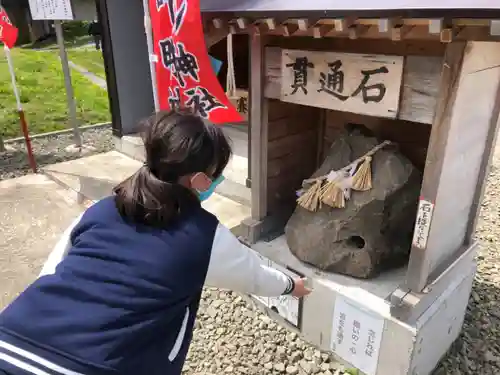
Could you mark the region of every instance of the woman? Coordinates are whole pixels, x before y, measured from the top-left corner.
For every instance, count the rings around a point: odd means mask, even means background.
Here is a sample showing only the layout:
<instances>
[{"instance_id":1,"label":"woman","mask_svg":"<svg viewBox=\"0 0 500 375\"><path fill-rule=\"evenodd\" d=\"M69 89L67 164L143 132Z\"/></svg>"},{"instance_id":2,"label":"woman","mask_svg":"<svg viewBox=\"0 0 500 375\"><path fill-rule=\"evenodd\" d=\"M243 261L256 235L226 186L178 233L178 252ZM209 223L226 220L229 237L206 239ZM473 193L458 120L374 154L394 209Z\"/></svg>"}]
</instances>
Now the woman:
<instances>
[{"instance_id":1,"label":"woman","mask_svg":"<svg viewBox=\"0 0 500 375\"><path fill-rule=\"evenodd\" d=\"M146 123L144 135L146 162L138 171L114 189L114 195L101 200L87 210L65 233L44 268L42 276L30 286L0 314L0 373L10 374L109 375L180 375L189 347L203 285L230 289L243 293L265 296L288 294L301 297L309 293L302 279L294 280L279 271L262 265L257 254L240 243L229 230L221 225L216 217L202 208L200 202L208 198L223 178L223 171L231 157L231 149L221 129L185 111L155 113Z\"/></svg>"}]
</instances>

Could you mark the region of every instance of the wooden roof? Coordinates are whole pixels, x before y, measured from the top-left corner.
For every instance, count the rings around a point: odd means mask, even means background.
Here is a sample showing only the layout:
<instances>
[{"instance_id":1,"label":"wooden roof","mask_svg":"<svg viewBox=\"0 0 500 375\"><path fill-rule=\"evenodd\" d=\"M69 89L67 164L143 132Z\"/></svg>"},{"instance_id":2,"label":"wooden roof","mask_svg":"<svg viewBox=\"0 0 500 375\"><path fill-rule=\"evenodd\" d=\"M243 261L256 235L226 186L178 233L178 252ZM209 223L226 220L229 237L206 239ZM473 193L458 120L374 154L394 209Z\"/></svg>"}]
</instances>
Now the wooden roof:
<instances>
[{"instance_id":1,"label":"wooden roof","mask_svg":"<svg viewBox=\"0 0 500 375\"><path fill-rule=\"evenodd\" d=\"M346 1L334 0L201 0L205 32L214 43L230 33L244 33L252 31L275 36L307 36L316 38L331 37L347 37L351 39L364 38L389 38L396 42L405 39L439 40L446 43L455 40L500 41L500 0L378 0L350 0Z\"/></svg>"},{"instance_id":2,"label":"wooden roof","mask_svg":"<svg viewBox=\"0 0 500 375\"><path fill-rule=\"evenodd\" d=\"M411 15L412 17L449 16L455 16L459 15L470 17L474 15L486 18L491 18L493 12L500 16L500 0L381 0L377 1L371 0L282 0L201 0L200 4L202 12L265 13L321 13L326 17L334 15L345 15L349 12L356 12L357 17L361 15L372 16L379 14L395 13Z\"/></svg>"}]
</instances>

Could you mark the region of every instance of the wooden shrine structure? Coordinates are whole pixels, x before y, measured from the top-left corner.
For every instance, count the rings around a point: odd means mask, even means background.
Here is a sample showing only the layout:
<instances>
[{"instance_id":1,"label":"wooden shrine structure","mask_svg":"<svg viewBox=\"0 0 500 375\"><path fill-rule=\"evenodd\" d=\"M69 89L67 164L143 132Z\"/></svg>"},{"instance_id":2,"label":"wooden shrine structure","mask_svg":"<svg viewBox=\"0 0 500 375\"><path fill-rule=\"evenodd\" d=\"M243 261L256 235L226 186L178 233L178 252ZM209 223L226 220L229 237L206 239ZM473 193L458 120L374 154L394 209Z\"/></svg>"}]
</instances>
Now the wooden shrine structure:
<instances>
[{"instance_id":1,"label":"wooden shrine structure","mask_svg":"<svg viewBox=\"0 0 500 375\"><path fill-rule=\"evenodd\" d=\"M248 186L251 190L251 216L240 224L244 241L261 255L264 262L308 278L315 291L302 300L254 298L265 311L310 342L369 375L429 375L460 332L476 269L475 256L478 247L474 235L486 178L496 139L500 106L500 3L496 0L395 0L375 2L368 0L335 1L331 0L200 0L207 47L212 56L224 61L226 54L225 37L233 33L234 64L238 89L248 92L249 164ZM322 163L328 150L343 128L350 123L363 124L381 139L392 141L422 174L420 202L415 212L416 223L408 263L405 267L385 272L372 280L361 280L317 269L301 262L292 255L283 234L284 228L296 206L296 192ZM97 0L99 17L103 25L103 44L114 131L118 144L133 133L134 124L154 109L141 1L129 2L123 8L123 0Z\"/></svg>"},{"instance_id":2,"label":"wooden shrine structure","mask_svg":"<svg viewBox=\"0 0 500 375\"><path fill-rule=\"evenodd\" d=\"M214 0L203 2L207 46L214 45L229 33L248 35L248 55L250 72L247 81L249 91L250 161L249 183L252 194L252 216L242 223L247 242L265 258L312 279L315 292L302 302L294 324L303 337L371 375L429 374L460 332L475 269L474 256L477 250L474 234L486 177L496 139L500 102L500 3L492 1L433 1L387 2L375 8L371 1L355 0L348 3L319 0L307 2L270 0L266 1L235 1L230 4ZM348 123L362 123L380 137L398 143L402 151L423 173L420 201L409 263L402 272L393 272L367 282L315 270L297 261L290 253L281 233L295 206L296 191L321 163L327 150L341 129ZM334 345L344 323L338 326L339 317L360 316L367 326L376 325L374 315L385 321L381 326L365 331L367 346L375 332L380 333L377 359L345 350L346 343ZM364 87L354 72L365 74ZM371 93L365 90L370 73Z\"/></svg>"}]
</instances>

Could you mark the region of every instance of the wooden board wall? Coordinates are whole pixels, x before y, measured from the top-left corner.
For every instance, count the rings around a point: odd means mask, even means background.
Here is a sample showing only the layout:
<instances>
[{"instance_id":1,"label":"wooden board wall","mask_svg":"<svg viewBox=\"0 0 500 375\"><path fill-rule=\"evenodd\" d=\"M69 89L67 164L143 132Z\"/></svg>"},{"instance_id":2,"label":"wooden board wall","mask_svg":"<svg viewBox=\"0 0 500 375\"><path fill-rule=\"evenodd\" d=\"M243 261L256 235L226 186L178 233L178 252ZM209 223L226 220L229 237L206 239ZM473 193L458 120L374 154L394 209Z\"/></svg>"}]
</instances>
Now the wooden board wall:
<instances>
[{"instance_id":1,"label":"wooden board wall","mask_svg":"<svg viewBox=\"0 0 500 375\"><path fill-rule=\"evenodd\" d=\"M377 136L381 139L388 139L399 144L401 152L420 170L424 169L431 127L425 124L360 115L344 112L328 110L288 103L269 99L269 124L268 165L267 169L268 177L268 210L270 215L285 205L292 204L296 198L295 191L300 188L303 180L310 177L323 161L327 151L341 130L349 123L362 124L368 127Z\"/></svg>"},{"instance_id":2,"label":"wooden board wall","mask_svg":"<svg viewBox=\"0 0 500 375\"><path fill-rule=\"evenodd\" d=\"M307 178L316 170L317 162L320 124L321 124L321 109L282 102L277 100L269 100L268 169L268 205L269 213L277 209L286 202L295 202L295 191L300 188L303 179Z\"/></svg>"},{"instance_id":3,"label":"wooden board wall","mask_svg":"<svg viewBox=\"0 0 500 375\"><path fill-rule=\"evenodd\" d=\"M431 43L420 45L405 43L396 43L391 47L376 42L367 50L368 46L355 41L346 41L328 46L317 43L304 43L303 39L309 39L313 42L312 38L291 38L290 42L275 40L274 45L266 48L265 61L266 71L265 94L267 98L279 99L281 90L281 48L292 48L308 50L319 50L343 52L389 54L406 56L404 68L400 108L397 118L403 120L431 124L434 114L440 76L442 68L443 49Z\"/></svg>"},{"instance_id":4,"label":"wooden board wall","mask_svg":"<svg viewBox=\"0 0 500 375\"><path fill-rule=\"evenodd\" d=\"M364 125L374 132L376 136L383 140L390 140L398 144L402 153L418 168L422 171L424 169L431 128L426 124L417 123L401 120L397 120L373 117L338 111L326 110L324 138L321 159L323 159L339 132L349 123L360 124Z\"/></svg>"}]
</instances>

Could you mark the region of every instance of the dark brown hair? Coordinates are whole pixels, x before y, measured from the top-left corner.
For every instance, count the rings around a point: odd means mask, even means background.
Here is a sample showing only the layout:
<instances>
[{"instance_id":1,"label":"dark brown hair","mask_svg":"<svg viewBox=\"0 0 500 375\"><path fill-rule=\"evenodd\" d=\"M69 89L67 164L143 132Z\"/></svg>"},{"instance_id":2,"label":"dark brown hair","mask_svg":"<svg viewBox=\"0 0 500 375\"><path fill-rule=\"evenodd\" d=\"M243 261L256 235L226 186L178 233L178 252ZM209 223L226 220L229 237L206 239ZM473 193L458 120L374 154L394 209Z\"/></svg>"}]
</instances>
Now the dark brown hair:
<instances>
[{"instance_id":1,"label":"dark brown hair","mask_svg":"<svg viewBox=\"0 0 500 375\"><path fill-rule=\"evenodd\" d=\"M114 188L116 206L123 218L131 222L156 227L165 227L181 214L189 209L200 204L198 196L191 190L179 184L179 179L183 176L199 172L206 173L209 177L214 179L219 177L228 163L232 153L228 141L220 127L207 123L187 109L178 109L170 111L158 112L141 123L141 131L145 149L145 163L137 172Z\"/></svg>"}]
</instances>

